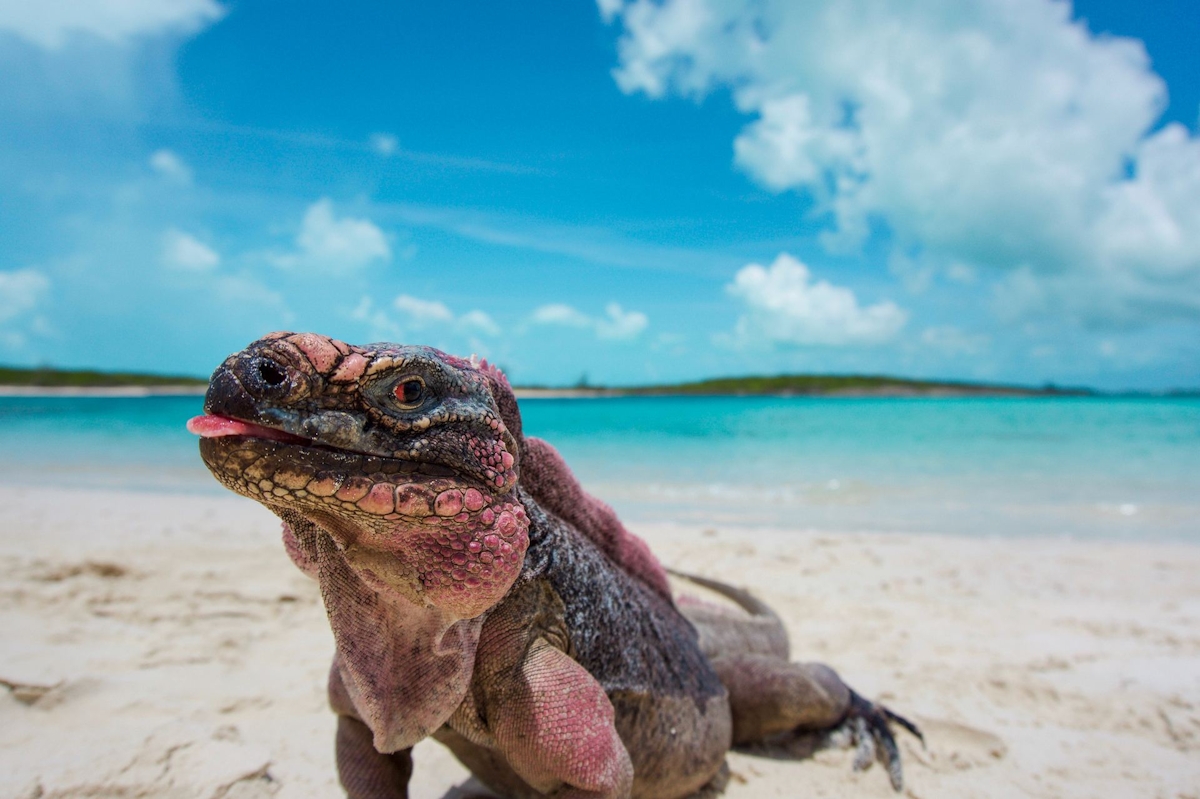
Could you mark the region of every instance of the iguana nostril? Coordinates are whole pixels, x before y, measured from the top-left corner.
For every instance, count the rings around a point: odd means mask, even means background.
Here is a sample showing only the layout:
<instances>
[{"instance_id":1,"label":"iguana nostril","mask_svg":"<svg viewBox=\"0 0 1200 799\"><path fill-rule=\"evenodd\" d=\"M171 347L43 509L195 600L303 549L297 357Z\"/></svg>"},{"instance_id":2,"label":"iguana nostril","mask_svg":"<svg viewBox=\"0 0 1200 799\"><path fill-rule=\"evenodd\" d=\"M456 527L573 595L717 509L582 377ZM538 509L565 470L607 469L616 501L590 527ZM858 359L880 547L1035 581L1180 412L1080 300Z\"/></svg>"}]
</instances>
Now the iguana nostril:
<instances>
[{"instance_id":1,"label":"iguana nostril","mask_svg":"<svg viewBox=\"0 0 1200 799\"><path fill-rule=\"evenodd\" d=\"M286 382L287 376L284 370L278 365L272 361L267 359L260 359L257 364L257 368L258 376L264 385L272 387L276 387L281 385Z\"/></svg>"}]
</instances>

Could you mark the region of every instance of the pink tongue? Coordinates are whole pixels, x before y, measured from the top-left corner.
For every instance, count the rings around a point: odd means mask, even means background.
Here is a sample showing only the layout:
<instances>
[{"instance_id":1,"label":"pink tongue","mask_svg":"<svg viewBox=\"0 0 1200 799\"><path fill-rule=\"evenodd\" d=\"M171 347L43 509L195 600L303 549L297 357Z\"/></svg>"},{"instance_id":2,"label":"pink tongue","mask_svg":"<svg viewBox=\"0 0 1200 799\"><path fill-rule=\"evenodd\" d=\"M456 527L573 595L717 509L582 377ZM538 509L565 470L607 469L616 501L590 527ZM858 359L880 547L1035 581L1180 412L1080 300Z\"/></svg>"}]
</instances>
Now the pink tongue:
<instances>
[{"instance_id":1,"label":"pink tongue","mask_svg":"<svg viewBox=\"0 0 1200 799\"><path fill-rule=\"evenodd\" d=\"M221 416L208 414L194 417L187 422L187 431L205 438L228 436L246 436L283 441L300 441L305 439L281 431Z\"/></svg>"}]
</instances>

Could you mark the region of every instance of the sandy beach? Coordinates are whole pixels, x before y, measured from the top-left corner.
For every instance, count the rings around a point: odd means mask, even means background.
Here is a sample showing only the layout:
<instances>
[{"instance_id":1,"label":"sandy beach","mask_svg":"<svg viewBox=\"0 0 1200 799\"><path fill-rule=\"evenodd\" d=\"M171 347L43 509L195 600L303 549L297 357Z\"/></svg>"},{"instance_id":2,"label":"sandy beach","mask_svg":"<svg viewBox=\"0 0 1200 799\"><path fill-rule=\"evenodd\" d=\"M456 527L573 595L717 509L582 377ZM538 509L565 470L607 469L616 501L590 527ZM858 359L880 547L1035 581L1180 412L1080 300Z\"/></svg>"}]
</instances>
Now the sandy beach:
<instances>
[{"instance_id":1,"label":"sandy beach","mask_svg":"<svg viewBox=\"0 0 1200 799\"><path fill-rule=\"evenodd\" d=\"M927 732L928 750L903 739L908 797L983 797L1200 796L1200 546L1015 539L994 540L873 533L832 535L814 531L656 526L636 527L667 564L750 587L777 608L789 623L796 658L827 661L864 694L882 699L919 722ZM289 563L277 539L278 523L263 508L232 496L2 488L0 502L0 797L324 797L337 795L332 753L333 716L326 709L323 688L332 643L316 588ZM807 761L791 762L732 754L729 797L892 796L880 769L854 774L849 752L826 751ZM429 799L479 790L446 751L428 741L417 748L412 798Z\"/></svg>"}]
</instances>

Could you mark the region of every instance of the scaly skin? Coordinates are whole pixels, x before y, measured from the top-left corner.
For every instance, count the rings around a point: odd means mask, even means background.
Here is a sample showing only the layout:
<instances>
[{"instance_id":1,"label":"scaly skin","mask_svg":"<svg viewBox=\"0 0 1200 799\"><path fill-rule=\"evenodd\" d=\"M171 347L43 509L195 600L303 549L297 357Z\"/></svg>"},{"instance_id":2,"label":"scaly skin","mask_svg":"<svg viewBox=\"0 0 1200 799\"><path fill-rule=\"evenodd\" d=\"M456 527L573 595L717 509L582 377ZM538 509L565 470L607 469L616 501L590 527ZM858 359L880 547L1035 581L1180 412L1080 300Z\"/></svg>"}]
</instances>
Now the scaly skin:
<instances>
[{"instance_id":1,"label":"scaly skin","mask_svg":"<svg viewBox=\"0 0 1200 799\"><path fill-rule=\"evenodd\" d=\"M724 755L731 745L788 747L833 731L860 747L856 767L866 767L877 753L900 788L899 760L887 723L910 724L853 694L827 666L788 663L786 636L776 617L750 596L718 583L693 578L733 598L750 612L736 617L700 603L674 605L665 572L643 542L627 532L610 508L586 493L549 443L522 436L516 400L500 371L424 347L389 345L355 346L314 334L274 333L233 355L215 372L205 402L206 415L190 421L206 465L227 488L263 503L284 521L284 547L298 566L319 582L337 647L328 690L338 719L337 754L340 779L351 797L406 797L413 744L431 735L449 747L484 783L505 797L624 797L670 799L722 788Z\"/></svg>"}]
</instances>

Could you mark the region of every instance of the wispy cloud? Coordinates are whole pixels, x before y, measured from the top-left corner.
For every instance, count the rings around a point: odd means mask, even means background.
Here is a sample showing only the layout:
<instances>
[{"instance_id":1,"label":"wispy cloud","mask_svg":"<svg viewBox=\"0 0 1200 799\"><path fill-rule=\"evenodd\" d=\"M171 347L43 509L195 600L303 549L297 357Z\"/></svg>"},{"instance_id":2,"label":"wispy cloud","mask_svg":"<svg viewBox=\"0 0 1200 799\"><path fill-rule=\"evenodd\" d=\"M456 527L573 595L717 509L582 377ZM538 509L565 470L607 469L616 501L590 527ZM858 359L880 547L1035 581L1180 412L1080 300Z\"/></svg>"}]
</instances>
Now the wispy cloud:
<instances>
[{"instance_id":1,"label":"wispy cloud","mask_svg":"<svg viewBox=\"0 0 1200 799\"><path fill-rule=\"evenodd\" d=\"M464 337L467 343L478 349L483 349L482 340L478 337L493 338L501 334L501 327L485 312L477 308L458 315L442 301L421 298L406 294L402 294L395 297L391 304L394 314L385 309L378 308L370 297L364 296L350 316L356 320L367 324L375 338L401 341L411 336L451 334Z\"/></svg>"},{"instance_id":2,"label":"wispy cloud","mask_svg":"<svg viewBox=\"0 0 1200 799\"><path fill-rule=\"evenodd\" d=\"M395 297L392 307L401 312L401 326L418 329L442 325L453 326L464 332L477 333L494 336L500 334L500 329L488 314L478 309L467 312L459 316L452 312L448 306L439 301L427 300L404 294Z\"/></svg>"},{"instance_id":3,"label":"wispy cloud","mask_svg":"<svg viewBox=\"0 0 1200 799\"><path fill-rule=\"evenodd\" d=\"M990 342L990 337L984 334L968 332L952 325L941 325L927 328L921 332L920 340L923 345L936 352L948 355L978 355L986 349Z\"/></svg>"},{"instance_id":4,"label":"wispy cloud","mask_svg":"<svg viewBox=\"0 0 1200 799\"><path fill-rule=\"evenodd\" d=\"M461 328L467 331L479 333L489 336L497 336L501 334L501 329L487 313L478 309L467 312L459 317L458 323Z\"/></svg>"},{"instance_id":5,"label":"wispy cloud","mask_svg":"<svg viewBox=\"0 0 1200 799\"><path fill-rule=\"evenodd\" d=\"M727 274L731 261L736 261L739 256L712 249L666 246L641 242L608 228L563 223L541 218L516 217L497 213L440 207L381 203L376 206L381 216L389 216L412 227L427 227L486 244L568 257L587 263L618 268L688 274Z\"/></svg>"},{"instance_id":6,"label":"wispy cloud","mask_svg":"<svg viewBox=\"0 0 1200 799\"><path fill-rule=\"evenodd\" d=\"M13 271L0 271L0 348L19 354L19 360L28 360L29 353L21 351L26 347L31 332L45 331L48 326L47 320L36 314L37 308L50 289L51 283L48 277L39 270L27 268Z\"/></svg>"},{"instance_id":7,"label":"wispy cloud","mask_svg":"<svg viewBox=\"0 0 1200 799\"><path fill-rule=\"evenodd\" d=\"M183 186L191 185L193 178L193 172L189 165L175 153L168 149L160 149L151 154L149 161L149 165L155 172L171 182Z\"/></svg>"},{"instance_id":8,"label":"wispy cloud","mask_svg":"<svg viewBox=\"0 0 1200 799\"><path fill-rule=\"evenodd\" d=\"M185 118L163 118L146 117L140 120L141 127L160 132L185 132L189 134L208 134L214 137L232 137L285 144L294 147L321 150L380 155L400 161L464 171L521 175L548 175L553 174L542 168L523 164L500 162L482 158L445 153L409 149L401 146L399 139L391 134L377 132L364 139L354 139L293 130L231 123L221 121Z\"/></svg>"},{"instance_id":9,"label":"wispy cloud","mask_svg":"<svg viewBox=\"0 0 1200 799\"><path fill-rule=\"evenodd\" d=\"M555 303L542 306L536 309L530 317L531 321L536 324L553 325L581 328L587 328L593 326L594 322L590 317L570 305L559 303Z\"/></svg>"},{"instance_id":10,"label":"wispy cloud","mask_svg":"<svg viewBox=\"0 0 1200 799\"><path fill-rule=\"evenodd\" d=\"M393 302L393 307L402 313L405 321L415 327L426 327L432 324L453 323L456 317L444 303L437 301L425 300L408 295L399 295Z\"/></svg>"},{"instance_id":11,"label":"wispy cloud","mask_svg":"<svg viewBox=\"0 0 1200 799\"><path fill-rule=\"evenodd\" d=\"M388 157L395 155L399 148L399 141L397 137L391 134L385 133L374 133L369 138L369 142L372 149L381 156Z\"/></svg>"}]
</instances>

